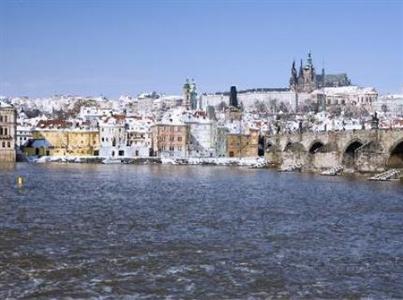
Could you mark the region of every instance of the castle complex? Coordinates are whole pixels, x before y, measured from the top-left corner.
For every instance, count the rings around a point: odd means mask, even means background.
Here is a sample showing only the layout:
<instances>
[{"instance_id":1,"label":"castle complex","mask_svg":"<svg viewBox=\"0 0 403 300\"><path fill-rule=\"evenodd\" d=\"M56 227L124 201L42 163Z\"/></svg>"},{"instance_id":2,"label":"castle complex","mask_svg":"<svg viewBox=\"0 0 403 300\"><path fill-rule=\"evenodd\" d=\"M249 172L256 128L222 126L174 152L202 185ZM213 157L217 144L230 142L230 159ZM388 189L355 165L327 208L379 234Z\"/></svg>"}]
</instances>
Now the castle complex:
<instances>
[{"instance_id":1,"label":"castle complex","mask_svg":"<svg viewBox=\"0 0 403 300\"><path fill-rule=\"evenodd\" d=\"M301 93L309 93L319 88L326 87L333 87L348 86L352 84L348 77L346 73L334 74L325 74L325 70L326 69L322 68L321 74L316 74L314 65L313 65L311 53L309 51L308 55L307 62L304 66L302 60L301 60L299 69L298 73L295 65L295 61L293 61L291 69L290 85L290 89L296 92Z\"/></svg>"}]
</instances>

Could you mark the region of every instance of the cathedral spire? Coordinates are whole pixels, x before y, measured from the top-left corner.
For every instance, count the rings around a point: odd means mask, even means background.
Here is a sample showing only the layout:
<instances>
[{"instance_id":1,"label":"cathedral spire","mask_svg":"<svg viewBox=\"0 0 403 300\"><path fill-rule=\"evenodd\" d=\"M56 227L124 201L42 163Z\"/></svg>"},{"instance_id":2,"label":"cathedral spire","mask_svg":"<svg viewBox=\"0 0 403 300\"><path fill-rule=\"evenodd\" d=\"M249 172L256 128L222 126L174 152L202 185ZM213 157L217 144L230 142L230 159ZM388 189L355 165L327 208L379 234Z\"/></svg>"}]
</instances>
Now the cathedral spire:
<instances>
[{"instance_id":1,"label":"cathedral spire","mask_svg":"<svg viewBox=\"0 0 403 300\"><path fill-rule=\"evenodd\" d=\"M314 66L313 65L312 60L311 51L308 52L307 65L310 67Z\"/></svg>"},{"instance_id":2,"label":"cathedral spire","mask_svg":"<svg viewBox=\"0 0 403 300\"><path fill-rule=\"evenodd\" d=\"M291 69L290 86L292 86L296 84L297 84L298 77L297 76L297 71L295 65L295 60L294 58Z\"/></svg>"},{"instance_id":3,"label":"cathedral spire","mask_svg":"<svg viewBox=\"0 0 403 300\"><path fill-rule=\"evenodd\" d=\"M299 73L298 77L301 78L303 77L303 62L301 58L300 63Z\"/></svg>"}]
</instances>

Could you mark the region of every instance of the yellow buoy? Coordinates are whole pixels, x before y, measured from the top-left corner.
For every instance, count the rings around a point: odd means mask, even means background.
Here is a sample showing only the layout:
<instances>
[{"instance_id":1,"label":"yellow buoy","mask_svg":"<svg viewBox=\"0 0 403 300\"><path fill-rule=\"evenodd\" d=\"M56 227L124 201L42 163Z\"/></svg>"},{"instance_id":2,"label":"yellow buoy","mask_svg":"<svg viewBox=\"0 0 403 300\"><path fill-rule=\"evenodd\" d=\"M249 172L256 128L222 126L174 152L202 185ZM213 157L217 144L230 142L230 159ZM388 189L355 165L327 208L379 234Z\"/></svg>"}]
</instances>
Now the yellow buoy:
<instances>
[{"instance_id":1,"label":"yellow buoy","mask_svg":"<svg viewBox=\"0 0 403 300\"><path fill-rule=\"evenodd\" d=\"M20 186L22 186L24 183L24 178L22 176L18 176L16 182L17 180L17 185Z\"/></svg>"}]
</instances>

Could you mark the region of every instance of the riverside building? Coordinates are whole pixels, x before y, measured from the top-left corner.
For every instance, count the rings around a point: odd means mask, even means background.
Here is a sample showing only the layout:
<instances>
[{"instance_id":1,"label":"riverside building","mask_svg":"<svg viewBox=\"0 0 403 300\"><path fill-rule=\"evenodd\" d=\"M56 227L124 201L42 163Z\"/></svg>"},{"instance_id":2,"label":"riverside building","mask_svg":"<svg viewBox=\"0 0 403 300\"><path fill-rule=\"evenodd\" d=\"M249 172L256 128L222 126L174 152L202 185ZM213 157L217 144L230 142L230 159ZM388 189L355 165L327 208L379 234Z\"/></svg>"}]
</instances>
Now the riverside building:
<instances>
[{"instance_id":1,"label":"riverside building","mask_svg":"<svg viewBox=\"0 0 403 300\"><path fill-rule=\"evenodd\" d=\"M16 162L16 146L15 148L16 140L16 111L13 106L1 101L0 102L0 162Z\"/></svg>"}]
</instances>

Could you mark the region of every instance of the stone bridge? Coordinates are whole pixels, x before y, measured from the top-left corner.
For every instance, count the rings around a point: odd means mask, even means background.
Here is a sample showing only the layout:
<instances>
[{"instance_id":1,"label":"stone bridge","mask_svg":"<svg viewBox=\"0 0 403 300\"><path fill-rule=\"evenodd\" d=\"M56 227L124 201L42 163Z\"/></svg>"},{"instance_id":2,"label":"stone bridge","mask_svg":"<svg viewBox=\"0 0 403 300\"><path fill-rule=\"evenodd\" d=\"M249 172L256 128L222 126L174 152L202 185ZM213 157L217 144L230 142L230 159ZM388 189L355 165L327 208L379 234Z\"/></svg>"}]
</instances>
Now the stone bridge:
<instances>
[{"instance_id":1,"label":"stone bridge","mask_svg":"<svg viewBox=\"0 0 403 300\"><path fill-rule=\"evenodd\" d=\"M266 148L265 156L267 160L278 166L295 165L302 165L302 170L308 170L317 171L339 166L343 166L345 170L365 172L380 172L390 168L403 168L403 130L395 129L382 130L378 129L366 130L315 132L309 132L279 135L274 135L266 138L265 142Z\"/></svg>"}]
</instances>

